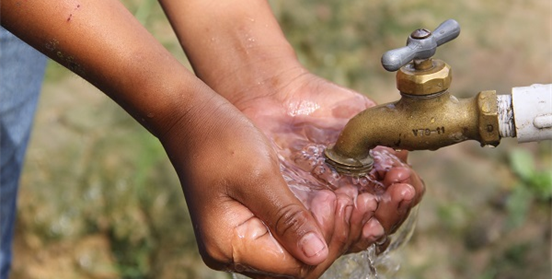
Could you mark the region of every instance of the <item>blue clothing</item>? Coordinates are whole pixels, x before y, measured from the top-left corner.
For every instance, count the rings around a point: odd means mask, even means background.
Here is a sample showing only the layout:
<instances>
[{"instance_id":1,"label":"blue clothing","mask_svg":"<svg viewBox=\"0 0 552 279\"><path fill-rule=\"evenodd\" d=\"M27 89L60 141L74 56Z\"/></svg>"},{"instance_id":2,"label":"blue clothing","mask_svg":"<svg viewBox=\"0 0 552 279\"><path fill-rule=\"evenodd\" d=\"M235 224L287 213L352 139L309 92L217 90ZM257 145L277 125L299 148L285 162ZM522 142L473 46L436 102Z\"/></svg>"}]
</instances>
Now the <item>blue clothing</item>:
<instances>
[{"instance_id":1,"label":"blue clothing","mask_svg":"<svg viewBox=\"0 0 552 279\"><path fill-rule=\"evenodd\" d=\"M4 29L0 27L0 279L7 279L12 259L12 242L14 230L18 185L25 153L29 138L46 64L46 57Z\"/></svg>"}]
</instances>

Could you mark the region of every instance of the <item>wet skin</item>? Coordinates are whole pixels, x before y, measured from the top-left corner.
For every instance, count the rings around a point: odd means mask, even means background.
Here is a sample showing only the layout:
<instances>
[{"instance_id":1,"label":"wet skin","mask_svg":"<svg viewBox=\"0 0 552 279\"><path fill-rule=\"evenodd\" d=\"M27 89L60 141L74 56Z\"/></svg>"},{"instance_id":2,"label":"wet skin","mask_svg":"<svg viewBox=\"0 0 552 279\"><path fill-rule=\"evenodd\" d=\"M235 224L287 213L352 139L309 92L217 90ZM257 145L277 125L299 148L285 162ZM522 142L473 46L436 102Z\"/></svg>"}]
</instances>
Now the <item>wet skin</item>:
<instances>
[{"instance_id":1,"label":"wet skin","mask_svg":"<svg viewBox=\"0 0 552 279\"><path fill-rule=\"evenodd\" d=\"M162 0L161 3L198 77L247 116L266 139L256 142L244 141L243 145L253 149L261 143L270 145L272 151L264 153L271 163L273 175L278 174L282 156L286 160L288 154L278 153L305 137L301 132L297 133L290 129L303 123L307 126L316 126L322 134L331 135L340 130L349 118L373 103L359 94L337 86L312 75L300 65L293 49L286 39L266 1L235 0L230 2L193 0L187 1ZM228 199L240 202L228 204L229 211L240 211L242 215L233 215L235 219L225 224L233 233L232 242L218 242L202 241L207 235L197 234L204 261L213 268L225 268L257 278L268 278L286 275L296 278L317 278L343 253L363 250L384 232L391 233L408 216L408 209L418 202L423 193L423 185L409 167L401 163L393 165L397 170L387 172L380 168L377 177L389 185L385 192L376 197L367 193L360 193L353 187L345 187L339 191L317 186L318 191L294 192L269 176L251 183L240 181L234 185L248 194L240 199L233 195L232 187L226 187ZM192 216L201 227L221 220L219 212L211 214L204 210L193 210ZM249 164L241 162L235 174L244 176L243 167L252 173L259 172L259 156L252 155ZM314 240L313 234L321 237L325 243L322 248L304 240ZM278 212L264 210L271 207L284 209ZM406 161L406 152L398 156ZM274 225L274 216L281 225ZM253 233L244 238L244 231ZM385 239L381 239L383 246L387 245Z\"/></svg>"},{"instance_id":2,"label":"wet skin","mask_svg":"<svg viewBox=\"0 0 552 279\"><path fill-rule=\"evenodd\" d=\"M333 131L340 129L348 118L371 104L366 98L311 75L301 67L279 28L266 1L235 0L231 1L161 1L194 68L196 76L188 71L141 26L118 0L32 1L2 0L0 8L2 25L31 45L92 83L115 101L161 141L181 181L192 220L200 252L206 264L213 268L240 272L260 278L283 275L305 278L316 278L342 254L363 249L381 235L390 233L407 217L408 209L418 202L423 192L422 184L408 166L394 162L382 162L377 174L386 186L386 191L377 195L346 186L335 189L317 189L311 193L292 193L280 172L280 162L273 141L282 147L305 135L279 130L302 122Z\"/></svg>"},{"instance_id":3,"label":"wet skin","mask_svg":"<svg viewBox=\"0 0 552 279\"><path fill-rule=\"evenodd\" d=\"M424 186L420 179L406 163L406 152L396 152L388 148L378 147L376 151L375 165L371 176L383 185L383 189L371 191L350 183L346 183L336 188L321 180L317 185L310 183L304 187L292 187L293 192L311 212L323 232L329 251L327 259L318 265L305 265L293 259L277 241L268 232L265 225L257 219L252 219L241 224L236 230L254 232L256 236L262 232L266 233L263 246L267 253L257 259L256 266L268 266L276 261L300 272L298 277L317 278L337 258L345 253L358 252L377 242L385 248L388 243L387 236L393 233L407 217L410 209L420 201L424 191ZM271 94L270 96L250 99L243 102L235 101L237 105L273 143L274 148L279 152L280 160L288 162L293 161L293 152L290 152L298 142L322 143L333 142L342 128L352 116L366 108L375 105L369 99L355 92L343 88L303 71L299 70L301 74L278 91L282 94ZM251 271L250 276L264 278Z\"/></svg>"}]
</instances>

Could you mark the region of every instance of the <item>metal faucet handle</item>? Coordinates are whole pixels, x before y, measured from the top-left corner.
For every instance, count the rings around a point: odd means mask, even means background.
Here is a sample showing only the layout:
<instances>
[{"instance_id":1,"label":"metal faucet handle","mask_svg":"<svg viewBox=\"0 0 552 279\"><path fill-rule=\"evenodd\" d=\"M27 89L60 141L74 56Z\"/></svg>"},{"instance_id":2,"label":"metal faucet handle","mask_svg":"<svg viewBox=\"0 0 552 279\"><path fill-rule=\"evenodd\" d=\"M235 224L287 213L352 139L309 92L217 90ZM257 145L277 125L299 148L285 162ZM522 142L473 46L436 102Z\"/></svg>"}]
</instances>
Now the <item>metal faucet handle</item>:
<instances>
[{"instance_id":1,"label":"metal faucet handle","mask_svg":"<svg viewBox=\"0 0 552 279\"><path fill-rule=\"evenodd\" d=\"M457 21L450 19L442 23L432 32L426 29L416 29L408 38L406 46L404 47L388 51L382 56L381 61L383 67L388 71L396 71L414 59L426 59L430 58L435 54L437 47L456 38L460 33L460 26Z\"/></svg>"}]
</instances>

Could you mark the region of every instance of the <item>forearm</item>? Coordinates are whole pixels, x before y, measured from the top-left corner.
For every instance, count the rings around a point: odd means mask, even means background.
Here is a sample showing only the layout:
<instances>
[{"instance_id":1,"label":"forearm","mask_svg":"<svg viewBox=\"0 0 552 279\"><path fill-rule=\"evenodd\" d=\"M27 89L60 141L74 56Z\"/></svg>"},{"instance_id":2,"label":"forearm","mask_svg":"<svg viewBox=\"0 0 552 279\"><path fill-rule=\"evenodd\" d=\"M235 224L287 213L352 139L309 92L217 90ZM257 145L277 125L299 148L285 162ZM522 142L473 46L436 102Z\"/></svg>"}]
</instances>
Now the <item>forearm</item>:
<instances>
[{"instance_id":1,"label":"forearm","mask_svg":"<svg viewBox=\"0 0 552 279\"><path fill-rule=\"evenodd\" d=\"M267 2L262 0L211 1L193 0L186 1L170 0L159 0L163 7L197 75L218 93L224 96L232 102L237 99L243 100L242 92L255 92L255 87L274 88L278 87L276 77L303 70L296 57L293 49L284 36Z\"/></svg>"},{"instance_id":2,"label":"forearm","mask_svg":"<svg viewBox=\"0 0 552 279\"><path fill-rule=\"evenodd\" d=\"M98 1L92 0L70 1L21 1L1 0L1 21L3 26L22 39L48 56L75 72L107 94L150 130L158 135L171 125L171 118L183 117L177 113L184 113L196 104L209 97L201 95L197 92L210 91L201 88L201 82L176 61L133 17L119 1Z\"/></svg>"}]
</instances>

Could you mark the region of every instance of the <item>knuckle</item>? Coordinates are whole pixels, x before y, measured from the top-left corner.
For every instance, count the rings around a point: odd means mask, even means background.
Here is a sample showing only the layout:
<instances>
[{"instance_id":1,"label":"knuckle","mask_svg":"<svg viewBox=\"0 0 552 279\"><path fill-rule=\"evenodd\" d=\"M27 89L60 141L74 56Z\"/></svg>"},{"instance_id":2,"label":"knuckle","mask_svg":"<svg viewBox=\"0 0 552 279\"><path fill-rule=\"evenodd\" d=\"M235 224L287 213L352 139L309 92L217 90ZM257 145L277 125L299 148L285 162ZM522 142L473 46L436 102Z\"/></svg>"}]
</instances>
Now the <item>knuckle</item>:
<instances>
[{"instance_id":1,"label":"knuckle","mask_svg":"<svg viewBox=\"0 0 552 279\"><path fill-rule=\"evenodd\" d=\"M306 224L308 223L309 218L309 214L300 206L296 204L292 204L284 206L278 209L277 216L279 216L275 224L274 228L276 233L280 236L284 236L292 234L303 234L307 232Z\"/></svg>"}]
</instances>

